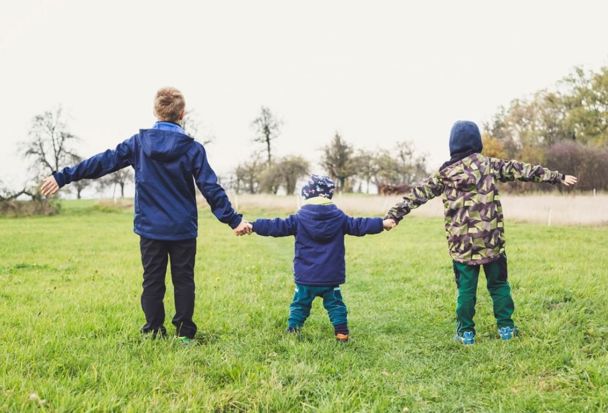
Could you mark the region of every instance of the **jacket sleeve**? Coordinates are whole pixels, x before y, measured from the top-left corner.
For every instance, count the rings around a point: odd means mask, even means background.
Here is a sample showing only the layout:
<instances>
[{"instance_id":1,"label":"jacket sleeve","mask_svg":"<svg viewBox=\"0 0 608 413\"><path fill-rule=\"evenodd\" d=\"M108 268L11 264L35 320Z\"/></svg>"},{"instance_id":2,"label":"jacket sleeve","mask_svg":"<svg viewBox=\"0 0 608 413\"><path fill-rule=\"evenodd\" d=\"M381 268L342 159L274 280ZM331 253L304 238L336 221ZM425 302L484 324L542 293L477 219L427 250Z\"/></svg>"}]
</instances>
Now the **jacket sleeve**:
<instances>
[{"instance_id":1,"label":"jacket sleeve","mask_svg":"<svg viewBox=\"0 0 608 413\"><path fill-rule=\"evenodd\" d=\"M383 222L382 218L357 218L346 216L346 226L345 233L349 235L358 236L363 236L369 234L377 234L383 231Z\"/></svg>"},{"instance_id":2,"label":"jacket sleeve","mask_svg":"<svg viewBox=\"0 0 608 413\"><path fill-rule=\"evenodd\" d=\"M505 160L494 158L490 158L490 164L492 173L496 178L502 182L515 181L515 180L533 182L558 183L563 179L564 175L557 171L552 171L539 165L534 165L512 160Z\"/></svg>"},{"instance_id":3,"label":"jacket sleeve","mask_svg":"<svg viewBox=\"0 0 608 413\"><path fill-rule=\"evenodd\" d=\"M258 219L253 222L253 231L257 234L263 236L281 237L295 235L297 227L297 222L295 216L292 215L285 219L278 218L272 219Z\"/></svg>"},{"instance_id":4,"label":"jacket sleeve","mask_svg":"<svg viewBox=\"0 0 608 413\"><path fill-rule=\"evenodd\" d=\"M121 169L134 163L134 156L133 156L135 141L135 136L122 142L113 150L109 149L83 161L74 166L65 168L60 171L53 172L53 175L60 188L74 181L98 178Z\"/></svg>"},{"instance_id":5,"label":"jacket sleeve","mask_svg":"<svg viewBox=\"0 0 608 413\"><path fill-rule=\"evenodd\" d=\"M206 200L215 216L220 222L228 224L233 229L237 227L242 221L242 215L237 213L233 208L223 187L219 184L215 173L209 164L207 158L206 153L202 145L197 144L197 149L193 158L193 175L197 186Z\"/></svg>"},{"instance_id":6,"label":"jacket sleeve","mask_svg":"<svg viewBox=\"0 0 608 413\"><path fill-rule=\"evenodd\" d=\"M442 194L445 188L440 175L438 171L437 173L428 179L423 183L413 188L408 194L404 196L402 201L398 203L388 211L385 217L387 219L392 219L398 222L402 220L404 216L410 213L412 209L414 209L434 198Z\"/></svg>"}]
</instances>

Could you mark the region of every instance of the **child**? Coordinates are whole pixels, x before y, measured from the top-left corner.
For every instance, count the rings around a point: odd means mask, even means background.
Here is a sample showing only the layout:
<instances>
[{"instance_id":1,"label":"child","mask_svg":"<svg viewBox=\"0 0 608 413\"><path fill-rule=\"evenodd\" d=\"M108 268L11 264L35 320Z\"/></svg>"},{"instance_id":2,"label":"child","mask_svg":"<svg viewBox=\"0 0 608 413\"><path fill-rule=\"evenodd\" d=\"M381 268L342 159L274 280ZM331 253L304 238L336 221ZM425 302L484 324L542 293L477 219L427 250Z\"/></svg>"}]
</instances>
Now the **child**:
<instances>
[{"instance_id":1,"label":"child","mask_svg":"<svg viewBox=\"0 0 608 413\"><path fill-rule=\"evenodd\" d=\"M347 310L342 298L340 287L345 281L344 234L359 236L380 233L383 229L390 230L395 224L391 221L383 222L382 218L352 218L343 213L331 200L335 187L334 183L329 177L313 175L302 189L302 195L306 201L299 211L285 219L259 219L252 223L253 232L259 235L277 237L295 235L295 255L294 259L295 293L290 309L289 322L287 332L293 333L299 332L310 313L311 305L315 297L322 297L324 306L334 327L336 339L341 342L348 342L349 334L347 322Z\"/></svg>"},{"instance_id":2,"label":"child","mask_svg":"<svg viewBox=\"0 0 608 413\"><path fill-rule=\"evenodd\" d=\"M514 306L507 277L507 261L504 244L503 216L496 183L516 180L553 183L562 182L566 187L577 182L575 177L524 163L481 156L482 142L477 124L469 121L458 121L452 127L449 144L451 159L442 165L439 170L423 184L416 187L388 212L385 218L394 220L396 224L413 209L440 195L443 200L449 252L453 260L453 268L458 289L457 313L457 332L456 339L464 344L475 344L475 326L473 318L475 312L476 294L480 266L484 267L487 280L487 287L491 295L500 338L507 341L518 333L512 318Z\"/></svg>"},{"instance_id":3,"label":"child","mask_svg":"<svg viewBox=\"0 0 608 413\"><path fill-rule=\"evenodd\" d=\"M165 276L167 264L170 257L176 313L172 320L178 336L183 343L191 343L198 328L192 319L195 299L194 271L197 233L197 211L194 184L199 188L218 220L231 226L238 233L249 232L248 225L233 209L224 189L218 184L216 175L208 163L205 148L185 133L179 123L183 119L185 111L184 97L177 89L168 87L159 90L155 96L154 111L158 121L151 129L141 129L138 133L121 143L113 150L108 150L83 161L75 166L66 168L45 179L40 192L46 196L54 194L58 189L71 182L87 178L97 178L131 165L135 171L134 232L140 236L140 245L143 268L143 289L141 304L147 321L140 331L153 337L167 335L164 325L165 313L163 302L165 291Z\"/></svg>"}]
</instances>

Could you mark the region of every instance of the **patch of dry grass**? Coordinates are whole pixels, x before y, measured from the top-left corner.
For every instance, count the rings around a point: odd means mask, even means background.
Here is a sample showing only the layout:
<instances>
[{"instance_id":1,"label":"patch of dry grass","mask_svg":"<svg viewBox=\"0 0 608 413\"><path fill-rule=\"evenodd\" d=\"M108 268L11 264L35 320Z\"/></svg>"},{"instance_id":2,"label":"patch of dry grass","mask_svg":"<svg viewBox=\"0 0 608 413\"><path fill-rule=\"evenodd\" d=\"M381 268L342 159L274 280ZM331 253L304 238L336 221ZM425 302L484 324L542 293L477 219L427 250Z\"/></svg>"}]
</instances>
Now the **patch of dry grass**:
<instances>
[{"instance_id":1,"label":"patch of dry grass","mask_svg":"<svg viewBox=\"0 0 608 413\"><path fill-rule=\"evenodd\" d=\"M583 194L571 195L549 194L519 195L503 194L501 198L506 220L510 220L551 225L555 224L566 225L608 225L608 194L593 195ZM385 196L354 194L336 195L334 201L345 211L351 214L374 215L382 215L391 207L400 200L401 196ZM296 196L253 195L247 194L230 194L231 198L239 210L269 210L290 213L297 210L301 203L301 199ZM440 199L436 198L412 212L414 216L435 217L443 217L443 207Z\"/></svg>"}]
</instances>

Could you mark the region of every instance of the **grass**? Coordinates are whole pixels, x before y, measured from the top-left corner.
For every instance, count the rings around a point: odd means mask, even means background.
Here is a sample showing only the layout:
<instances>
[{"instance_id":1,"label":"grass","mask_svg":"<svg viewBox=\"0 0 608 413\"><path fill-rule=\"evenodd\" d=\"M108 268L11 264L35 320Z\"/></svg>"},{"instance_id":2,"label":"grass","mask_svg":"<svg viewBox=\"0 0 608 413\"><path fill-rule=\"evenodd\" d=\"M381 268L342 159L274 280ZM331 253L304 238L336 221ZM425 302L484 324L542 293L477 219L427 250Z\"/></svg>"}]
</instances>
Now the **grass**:
<instances>
[{"instance_id":1,"label":"grass","mask_svg":"<svg viewBox=\"0 0 608 413\"><path fill-rule=\"evenodd\" d=\"M291 272L293 240L289 238L236 237L205 210L201 211L196 277L197 301L195 320L199 326L196 346L183 347L174 340L151 341L141 338L137 329L144 323L139 304L141 272L137 237L131 232L132 213L85 202L67 202L59 216L0 220L0 411L140 411L163 412L206 411L445 412L608 411L608 227L552 227L506 222L509 266L521 338L507 343L496 339L490 300L481 280L477 309L478 345L464 348L451 340L454 328L455 286L440 219L412 218L390 233L347 240L347 282L343 288L353 340L345 346L335 342L321 302L317 302L300 338L283 334L293 287ZM172 290L169 281L166 303L168 316L173 313Z\"/></svg>"}]
</instances>

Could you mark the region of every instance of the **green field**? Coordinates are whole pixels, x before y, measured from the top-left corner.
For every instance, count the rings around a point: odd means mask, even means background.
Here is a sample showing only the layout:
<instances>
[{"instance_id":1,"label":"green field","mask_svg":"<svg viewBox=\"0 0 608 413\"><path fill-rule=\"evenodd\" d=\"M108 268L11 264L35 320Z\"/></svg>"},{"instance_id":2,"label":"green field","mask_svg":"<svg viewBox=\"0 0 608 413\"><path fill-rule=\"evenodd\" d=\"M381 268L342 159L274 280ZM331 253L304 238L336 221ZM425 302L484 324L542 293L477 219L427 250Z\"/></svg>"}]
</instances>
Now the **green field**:
<instances>
[{"instance_id":1,"label":"green field","mask_svg":"<svg viewBox=\"0 0 608 413\"><path fill-rule=\"evenodd\" d=\"M197 269L197 305L194 317L199 326L196 346L185 347L174 340L144 340L138 333L144 317L139 305L141 274L138 238L132 232L132 212L95 207L91 202L66 202L60 216L0 220L0 411L233 411L416 412L420 411L557 412L608 411L608 227L549 227L510 222L506 225L510 275L516 307L515 319L523 335L510 343L498 341L485 282L481 279L477 311L478 343L468 348L453 342L455 287L441 220L412 218L390 233L347 240L347 281L342 290L349 310L352 341L345 345L337 344L321 303L317 302L300 338L283 334L294 285L291 273L293 238L235 237L228 227L215 221L207 211L201 211ZM166 302L169 319L173 308L172 289L169 282ZM257 211L244 211L253 219ZM257 213L272 217L271 210Z\"/></svg>"}]
</instances>

